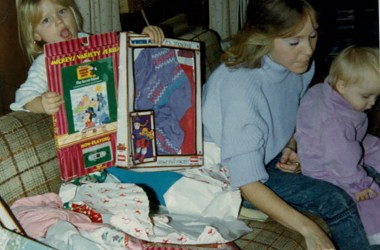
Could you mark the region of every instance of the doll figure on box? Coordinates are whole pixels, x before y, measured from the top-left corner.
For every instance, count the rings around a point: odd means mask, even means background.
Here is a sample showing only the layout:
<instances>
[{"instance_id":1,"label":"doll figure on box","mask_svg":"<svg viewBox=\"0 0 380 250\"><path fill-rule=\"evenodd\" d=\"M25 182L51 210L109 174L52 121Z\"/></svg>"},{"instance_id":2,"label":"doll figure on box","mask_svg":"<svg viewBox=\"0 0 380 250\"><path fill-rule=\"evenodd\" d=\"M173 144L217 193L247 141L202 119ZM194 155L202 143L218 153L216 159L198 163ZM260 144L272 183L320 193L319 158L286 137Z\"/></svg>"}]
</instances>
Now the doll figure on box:
<instances>
[{"instance_id":1,"label":"doll figure on box","mask_svg":"<svg viewBox=\"0 0 380 250\"><path fill-rule=\"evenodd\" d=\"M133 118L133 126L132 135L134 146L134 154L133 159L134 161L139 163L143 163L146 156L149 150L149 148L154 137L154 133L153 130L149 130L148 125L149 120L147 118L144 123L141 123L141 118L137 116Z\"/></svg>"},{"instance_id":2,"label":"doll figure on box","mask_svg":"<svg viewBox=\"0 0 380 250\"><path fill-rule=\"evenodd\" d=\"M91 107L89 107L85 112L83 116L83 121L85 124L85 128L90 128L95 127L96 124L95 123L92 119L96 117L96 113L95 113L93 108Z\"/></svg>"}]
</instances>

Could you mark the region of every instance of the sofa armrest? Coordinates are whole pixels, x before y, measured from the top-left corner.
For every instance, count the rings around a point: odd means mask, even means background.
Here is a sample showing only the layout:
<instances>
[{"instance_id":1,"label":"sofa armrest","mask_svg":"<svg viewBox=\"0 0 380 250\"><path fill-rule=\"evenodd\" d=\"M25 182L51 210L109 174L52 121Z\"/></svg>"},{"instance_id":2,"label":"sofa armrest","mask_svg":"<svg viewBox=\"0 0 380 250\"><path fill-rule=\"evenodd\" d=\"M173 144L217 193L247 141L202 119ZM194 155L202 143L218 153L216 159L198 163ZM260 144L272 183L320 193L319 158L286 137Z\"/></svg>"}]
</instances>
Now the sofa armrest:
<instances>
[{"instance_id":1,"label":"sofa armrest","mask_svg":"<svg viewBox=\"0 0 380 250\"><path fill-rule=\"evenodd\" d=\"M56 153L54 138L52 120L51 116L20 111L18 112L12 112L0 117L0 194L4 201L10 205L18 198L41 194L48 192L58 192L61 182Z\"/></svg>"}]
</instances>

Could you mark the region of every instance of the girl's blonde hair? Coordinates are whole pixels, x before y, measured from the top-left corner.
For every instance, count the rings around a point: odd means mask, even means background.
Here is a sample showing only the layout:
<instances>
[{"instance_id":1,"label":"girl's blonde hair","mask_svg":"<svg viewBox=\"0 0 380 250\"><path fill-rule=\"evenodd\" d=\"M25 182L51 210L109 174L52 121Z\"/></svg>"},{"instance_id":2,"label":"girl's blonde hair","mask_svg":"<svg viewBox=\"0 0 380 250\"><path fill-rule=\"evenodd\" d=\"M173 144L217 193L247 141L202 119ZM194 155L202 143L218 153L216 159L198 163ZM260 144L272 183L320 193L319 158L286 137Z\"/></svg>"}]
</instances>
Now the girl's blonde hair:
<instances>
[{"instance_id":1,"label":"girl's blonde hair","mask_svg":"<svg viewBox=\"0 0 380 250\"><path fill-rule=\"evenodd\" d=\"M41 3L42 0L17 0L16 3L19 39L21 46L27 55L29 60L32 61L40 54L43 53L43 42L38 42L34 40L34 30L42 18ZM72 13L75 19L77 25L78 31L82 30L83 19L74 0L50 0L53 2L63 6L69 9Z\"/></svg>"},{"instance_id":2,"label":"girl's blonde hair","mask_svg":"<svg viewBox=\"0 0 380 250\"><path fill-rule=\"evenodd\" d=\"M336 83L340 80L344 81L346 85L352 84L363 83L369 79L380 84L379 48L371 47L349 46L341 51L338 55L333 61L330 67L329 74L329 80L333 88L336 88Z\"/></svg>"},{"instance_id":3,"label":"girl's blonde hair","mask_svg":"<svg viewBox=\"0 0 380 250\"><path fill-rule=\"evenodd\" d=\"M306 20L310 18L314 27L317 26L316 13L312 6L305 0L251 0L247 7L247 20L245 25L242 29L233 39L230 46L221 57L222 61L229 67L234 68L240 67L257 68L261 66L261 60L264 55L268 54L275 38L283 38L292 36L299 32L303 27Z\"/></svg>"}]
</instances>

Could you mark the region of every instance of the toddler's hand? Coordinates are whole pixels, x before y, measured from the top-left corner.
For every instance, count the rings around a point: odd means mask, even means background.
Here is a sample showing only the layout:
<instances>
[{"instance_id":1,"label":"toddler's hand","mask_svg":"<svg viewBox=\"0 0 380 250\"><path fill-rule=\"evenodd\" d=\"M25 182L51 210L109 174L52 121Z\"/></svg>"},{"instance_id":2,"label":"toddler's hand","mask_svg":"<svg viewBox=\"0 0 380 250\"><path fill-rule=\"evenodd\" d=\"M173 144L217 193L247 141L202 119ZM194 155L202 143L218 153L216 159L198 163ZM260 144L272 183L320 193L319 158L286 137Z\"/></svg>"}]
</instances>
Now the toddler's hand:
<instances>
[{"instance_id":1,"label":"toddler's hand","mask_svg":"<svg viewBox=\"0 0 380 250\"><path fill-rule=\"evenodd\" d=\"M157 26L150 25L143 28L142 34L147 35L151 38L152 42L157 43L160 45L161 45L165 37L163 32L161 28Z\"/></svg>"},{"instance_id":2,"label":"toddler's hand","mask_svg":"<svg viewBox=\"0 0 380 250\"><path fill-rule=\"evenodd\" d=\"M376 192L369 188L365 189L359 192L355 193L355 197L357 202L358 202L370 199L376 197L378 194Z\"/></svg>"},{"instance_id":3,"label":"toddler's hand","mask_svg":"<svg viewBox=\"0 0 380 250\"><path fill-rule=\"evenodd\" d=\"M300 165L297 153L293 150L287 147L285 147L282 152L282 155L279 162L276 165L277 168L284 172L293 173L300 173L301 171L301 165Z\"/></svg>"},{"instance_id":4,"label":"toddler's hand","mask_svg":"<svg viewBox=\"0 0 380 250\"><path fill-rule=\"evenodd\" d=\"M64 101L62 96L54 92L46 92L41 95L41 104L46 113L50 115L54 114L58 111L60 107L63 103Z\"/></svg>"}]
</instances>

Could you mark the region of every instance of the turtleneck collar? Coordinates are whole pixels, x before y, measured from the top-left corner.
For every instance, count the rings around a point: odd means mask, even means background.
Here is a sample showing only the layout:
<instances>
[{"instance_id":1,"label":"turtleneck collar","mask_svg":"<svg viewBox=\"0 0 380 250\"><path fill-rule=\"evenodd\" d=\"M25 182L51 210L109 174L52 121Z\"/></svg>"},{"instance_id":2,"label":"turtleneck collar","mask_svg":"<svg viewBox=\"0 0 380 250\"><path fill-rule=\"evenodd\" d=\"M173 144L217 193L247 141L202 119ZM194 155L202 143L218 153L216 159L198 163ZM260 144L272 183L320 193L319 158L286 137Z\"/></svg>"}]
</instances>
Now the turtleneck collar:
<instances>
[{"instance_id":1,"label":"turtleneck collar","mask_svg":"<svg viewBox=\"0 0 380 250\"><path fill-rule=\"evenodd\" d=\"M291 72L283 66L279 64L274 61L267 55L264 55L261 61L261 66L258 70L262 75L263 79L266 79L266 82L272 84L281 84L285 78L294 73Z\"/></svg>"},{"instance_id":2,"label":"turtleneck collar","mask_svg":"<svg viewBox=\"0 0 380 250\"><path fill-rule=\"evenodd\" d=\"M301 77L308 74L313 74L314 72L314 61L312 61L308 71L305 72L301 74L297 74L290 71L282 65L278 63L271 59L269 55L265 55L262 59L262 63L261 68L268 80L270 79L272 83L279 83L279 84L286 78L291 75L295 77Z\"/></svg>"},{"instance_id":3,"label":"turtleneck collar","mask_svg":"<svg viewBox=\"0 0 380 250\"><path fill-rule=\"evenodd\" d=\"M329 106L333 109L330 110L338 110L339 113L340 111L340 115L342 115L351 119L360 120L364 118L366 118L366 114L364 112L356 111L349 102L340 95L337 91L333 89L329 81L328 77L327 77L324 82L323 91L324 95L324 100L327 106Z\"/></svg>"},{"instance_id":4,"label":"turtleneck collar","mask_svg":"<svg viewBox=\"0 0 380 250\"><path fill-rule=\"evenodd\" d=\"M292 73L282 65L276 62L268 55L264 55L261 62L262 62L262 67L264 70L268 70L273 71L280 74L288 73Z\"/></svg>"}]
</instances>

